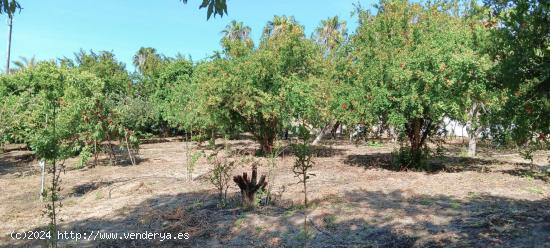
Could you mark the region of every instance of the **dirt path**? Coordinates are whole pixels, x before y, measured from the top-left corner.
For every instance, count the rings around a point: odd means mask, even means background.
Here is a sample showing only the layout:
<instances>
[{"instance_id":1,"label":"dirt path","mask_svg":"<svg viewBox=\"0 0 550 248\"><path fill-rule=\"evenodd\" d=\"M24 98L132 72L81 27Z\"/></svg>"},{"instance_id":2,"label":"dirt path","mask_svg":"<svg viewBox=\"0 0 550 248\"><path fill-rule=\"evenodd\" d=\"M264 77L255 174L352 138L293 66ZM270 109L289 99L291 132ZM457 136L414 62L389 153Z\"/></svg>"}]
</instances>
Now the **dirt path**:
<instances>
[{"instance_id":1,"label":"dirt path","mask_svg":"<svg viewBox=\"0 0 550 248\"><path fill-rule=\"evenodd\" d=\"M550 185L548 176L532 172L519 156L487 156L482 159L464 159L453 152L432 162L444 164L445 170L431 173L394 171L387 169L391 159L392 146L356 146L343 143L336 143L319 149L309 189L309 196L313 203L307 211L309 222L309 245L316 247L481 247L493 246L514 247L550 247ZM275 205L264 206L252 211L242 211L236 204L238 190L233 184L229 191L233 199L224 210L217 207L217 193L205 177L211 168L205 159L200 159L192 182L186 179L184 147L182 142L143 144L140 154L141 162L135 166L105 166L67 171L62 177L63 206L61 210L61 230L80 232L186 232L191 235L189 240L80 240L64 240L63 244L71 246L147 247L153 245L167 246L228 247L256 246L265 247L294 247L302 245L305 236L302 230L304 218L301 188L291 171L293 157L289 154L278 158L276 181L270 183L276 196ZM42 241L14 240L7 235L14 230L21 231L44 227L48 221L41 213L44 204L38 200L39 176L30 161L24 162L9 153L0 158L1 168L0 180L1 246L40 246ZM255 145L249 141L231 141L235 148L253 150ZM538 153L536 159L536 164L543 165L548 153ZM237 167L233 174L242 173L250 168ZM65 163L71 168L76 164L76 160L70 160ZM260 167L260 173L265 174L268 167Z\"/></svg>"}]
</instances>

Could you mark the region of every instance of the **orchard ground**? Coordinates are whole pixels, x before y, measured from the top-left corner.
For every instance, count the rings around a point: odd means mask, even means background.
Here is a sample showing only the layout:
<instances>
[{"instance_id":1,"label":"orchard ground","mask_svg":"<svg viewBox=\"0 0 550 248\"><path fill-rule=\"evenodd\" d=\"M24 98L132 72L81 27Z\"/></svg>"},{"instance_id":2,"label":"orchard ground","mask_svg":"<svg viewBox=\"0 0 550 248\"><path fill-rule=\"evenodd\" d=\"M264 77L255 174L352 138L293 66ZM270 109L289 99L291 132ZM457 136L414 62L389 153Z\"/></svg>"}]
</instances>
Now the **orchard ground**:
<instances>
[{"instance_id":1,"label":"orchard ground","mask_svg":"<svg viewBox=\"0 0 550 248\"><path fill-rule=\"evenodd\" d=\"M185 143L177 140L167 142L143 144L140 149L139 164L77 168L78 160L72 159L66 161L67 172L62 175L62 205L59 226L62 231L87 232L93 231L114 232L188 232L191 238L187 240L99 240L61 240L61 246L78 247L147 247L153 245L165 247L240 247L247 246L270 247L301 247L305 236L303 230L304 212L307 211L309 240L310 247L550 247L550 178L547 173L549 152L536 152L533 165L512 151L498 151L481 146L478 159L464 158L466 144L458 140L447 142L447 152L441 157L429 160L439 169L432 172L402 171L391 169L391 153L398 146L388 143L375 143L355 145L345 141L328 141L318 147L308 191L311 206L305 211L301 186L292 172L293 156L287 152L277 158L275 181L269 181L273 191L272 203L247 212L238 207L239 191L233 183L229 189L230 202L223 208L219 208L217 192L207 179L212 167L204 157L200 159L194 173L194 181L187 180ZM0 158L0 211L2 217L0 246L42 246L45 242L34 240L13 240L8 236L11 231L45 230L49 219L41 214L45 204L39 200L40 177L37 162L28 151L14 149L3 153ZM252 152L258 147L249 139L230 140L231 148ZM250 172L249 165L238 165L232 173ZM260 174L267 174L267 159L263 158ZM207 154L213 152L207 146L200 146ZM223 144L223 140L217 139L217 145Z\"/></svg>"}]
</instances>

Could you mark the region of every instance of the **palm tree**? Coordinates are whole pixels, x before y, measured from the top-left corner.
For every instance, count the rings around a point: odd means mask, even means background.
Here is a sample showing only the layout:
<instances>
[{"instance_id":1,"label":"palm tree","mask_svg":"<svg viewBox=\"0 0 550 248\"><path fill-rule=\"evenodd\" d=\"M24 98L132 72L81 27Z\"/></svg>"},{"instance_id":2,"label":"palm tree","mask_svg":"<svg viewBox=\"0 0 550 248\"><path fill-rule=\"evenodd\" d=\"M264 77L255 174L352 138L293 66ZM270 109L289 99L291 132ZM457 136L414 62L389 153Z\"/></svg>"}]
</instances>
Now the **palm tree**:
<instances>
[{"instance_id":1,"label":"palm tree","mask_svg":"<svg viewBox=\"0 0 550 248\"><path fill-rule=\"evenodd\" d=\"M157 53L156 49L149 47L141 47L133 58L133 63L140 73L145 74L149 73L153 70L159 65L161 61L161 57Z\"/></svg>"},{"instance_id":2,"label":"palm tree","mask_svg":"<svg viewBox=\"0 0 550 248\"><path fill-rule=\"evenodd\" d=\"M321 21L320 26L314 31L313 37L322 48L325 56L332 56L337 48L344 42L347 37L347 33L346 22L339 20L338 15ZM332 131L331 130L336 128L339 124L338 120L333 120L324 127L317 135L312 144L315 145L319 143L325 135Z\"/></svg>"},{"instance_id":3,"label":"palm tree","mask_svg":"<svg viewBox=\"0 0 550 248\"><path fill-rule=\"evenodd\" d=\"M29 59L25 57L19 56L20 60L12 62L15 66L16 68L13 69L13 71L17 71L26 69L31 68L32 68L37 65L37 61L35 57L36 56L34 56Z\"/></svg>"},{"instance_id":4,"label":"palm tree","mask_svg":"<svg viewBox=\"0 0 550 248\"><path fill-rule=\"evenodd\" d=\"M234 20L229 23L221 33L223 36L220 42L223 48L226 55L233 58L241 57L247 54L251 51L254 46L252 39L249 36L251 31L250 27L243 24L243 22L238 22Z\"/></svg>"},{"instance_id":5,"label":"palm tree","mask_svg":"<svg viewBox=\"0 0 550 248\"><path fill-rule=\"evenodd\" d=\"M206 8L207 8L207 19L208 21L212 14L214 14L214 16L218 15L222 18L225 13L227 16L227 7L226 0L203 0L200 6L199 5L199 9ZM187 4L187 0L179 0L185 4Z\"/></svg>"},{"instance_id":6,"label":"palm tree","mask_svg":"<svg viewBox=\"0 0 550 248\"><path fill-rule=\"evenodd\" d=\"M314 34L314 38L323 48L327 54L331 53L340 45L344 42L347 37L347 31L346 22L339 20L338 16L334 16L325 20L322 20L320 24L316 29Z\"/></svg>"},{"instance_id":7,"label":"palm tree","mask_svg":"<svg viewBox=\"0 0 550 248\"><path fill-rule=\"evenodd\" d=\"M223 38L221 39L225 39L233 41L239 41L244 42L249 40L250 39L249 35L251 31L250 27L243 24L245 23L241 22L238 22L234 20L229 23L231 24L226 25L225 29L221 31L221 34L223 34Z\"/></svg>"},{"instance_id":8,"label":"palm tree","mask_svg":"<svg viewBox=\"0 0 550 248\"><path fill-rule=\"evenodd\" d=\"M13 0L10 1L6 0L2 0L4 1L0 1L0 14L6 13L8 16L8 35L7 50L7 54L6 67L5 72L8 73L10 72L10 63L11 47L12 33L13 15L15 14L16 10L21 10L21 6L20 5L17 1Z\"/></svg>"},{"instance_id":9,"label":"palm tree","mask_svg":"<svg viewBox=\"0 0 550 248\"><path fill-rule=\"evenodd\" d=\"M274 16L273 20L268 22L264 29L263 34L264 38L274 37L284 32L298 33L303 32L303 27L297 23L293 16L288 16L282 15L284 16Z\"/></svg>"}]
</instances>

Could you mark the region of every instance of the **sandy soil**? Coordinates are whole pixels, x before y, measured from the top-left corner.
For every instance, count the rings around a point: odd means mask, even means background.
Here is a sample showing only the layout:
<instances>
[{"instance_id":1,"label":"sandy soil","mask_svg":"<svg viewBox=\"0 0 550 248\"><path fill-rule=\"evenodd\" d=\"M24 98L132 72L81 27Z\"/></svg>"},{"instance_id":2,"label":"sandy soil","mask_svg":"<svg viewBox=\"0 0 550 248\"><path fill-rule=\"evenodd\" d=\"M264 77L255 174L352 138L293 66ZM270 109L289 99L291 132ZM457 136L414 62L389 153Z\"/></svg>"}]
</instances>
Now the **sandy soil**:
<instances>
[{"instance_id":1,"label":"sandy soil","mask_svg":"<svg viewBox=\"0 0 550 248\"><path fill-rule=\"evenodd\" d=\"M76 159L66 161L67 171L62 176L62 201L60 230L83 233L100 232L169 232L173 234L187 232L191 237L187 240L126 240L122 239L62 240L61 245L71 247L147 247L151 246L172 247L298 247L304 244L303 222L306 213L308 222L308 244L312 247L550 247L550 177L540 171L547 170L549 153L540 152L535 155L535 164L531 165L513 152L497 152L485 147L478 159L469 159L459 156L464 152L460 144L449 145L446 155L430 160L443 168L433 172L396 171L391 169L391 152L396 148L392 145L353 145L343 141L327 141L322 147L318 147L308 193L312 205L306 210L303 206L303 195L301 186L292 172L293 156L288 152L278 158L274 180L269 182L273 193L272 204L245 212L238 206L239 196L238 189L233 183L229 189L229 203L223 208L218 207L218 194L208 180L208 174L212 167L205 158L200 159L192 181L187 179L185 164L185 142L173 141L141 145L138 165L99 166L76 169ZM40 247L46 243L39 240L14 240L9 236L12 231L40 230L46 228L48 220L42 213L45 204L39 200L40 178L36 161L25 151L15 150L0 155L0 217L0 246ZM257 145L247 140L229 141L233 148L253 152ZM236 175L251 169L243 163L232 171ZM262 161L261 174L266 174L268 169L266 158L257 158ZM202 147L209 154L213 150Z\"/></svg>"}]
</instances>

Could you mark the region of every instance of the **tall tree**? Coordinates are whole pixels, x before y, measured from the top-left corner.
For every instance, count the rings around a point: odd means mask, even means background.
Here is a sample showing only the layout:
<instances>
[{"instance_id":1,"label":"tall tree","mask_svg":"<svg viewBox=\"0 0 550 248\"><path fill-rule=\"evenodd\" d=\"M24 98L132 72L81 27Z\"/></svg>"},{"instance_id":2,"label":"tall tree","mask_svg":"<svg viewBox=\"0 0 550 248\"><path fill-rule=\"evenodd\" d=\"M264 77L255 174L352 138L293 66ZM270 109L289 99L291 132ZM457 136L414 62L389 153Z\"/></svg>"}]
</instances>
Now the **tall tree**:
<instances>
[{"instance_id":1,"label":"tall tree","mask_svg":"<svg viewBox=\"0 0 550 248\"><path fill-rule=\"evenodd\" d=\"M303 27L297 23L293 16L279 16L275 15L272 20L268 22L263 31L263 38L265 39L277 36L277 35L285 33L303 34Z\"/></svg>"},{"instance_id":2,"label":"tall tree","mask_svg":"<svg viewBox=\"0 0 550 248\"><path fill-rule=\"evenodd\" d=\"M325 51L325 53L330 54L334 52L347 38L347 29L346 22L339 19L337 15L333 17L329 18L321 21L320 25L316 28L314 34L314 38L317 42Z\"/></svg>"},{"instance_id":3,"label":"tall tree","mask_svg":"<svg viewBox=\"0 0 550 248\"><path fill-rule=\"evenodd\" d=\"M315 90L320 81L315 77L321 72L318 62L321 55L320 51L312 41L305 38L303 27L296 23L292 17L274 17L274 20L268 23L265 34L258 49L252 51L250 55L233 59L217 59L198 66L197 70L193 75L196 91L194 105L198 116L207 117L208 123L212 123L222 128L226 131L239 130L250 132L259 144L262 153L269 154L272 150L275 137L284 127L295 121L313 123L317 112L318 102L322 99Z\"/></svg>"},{"instance_id":4,"label":"tall tree","mask_svg":"<svg viewBox=\"0 0 550 248\"><path fill-rule=\"evenodd\" d=\"M463 96L456 90L456 86L469 78L462 76L464 71L470 72L459 62L465 59L474 60L479 59L471 46L467 46L471 39L470 31L461 18L453 13L458 13L457 7L444 1L419 4L401 0L382 0L378 6L377 16L364 15L353 41L354 66L358 71L354 89L361 90L362 94L352 94L347 105L352 115L357 115L357 120L372 124L379 122L381 118L388 120L391 125L396 127L408 140L408 146L402 149L404 159L402 166L413 168L422 168L426 164L422 161L428 155L426 143L445 116L454 117L463 114L460 107ZM463 56L472 54L471 59ZM366 109L366 111L352 111Z\"/></svg>"},{"instance_id":5,"label":"tall tree","mask_svg":"<svg viewBox=\"0 0 550 248\"><path fill-rule=\"evenodd\" d=\"M10 70L10 63L11 48L12 34L13 20L13 16L17 10L21 10L21 5L15 0L4 0L0 1L0 14L6 14L8 15L8 19L7 23L8 27L8 32L7 53L6 64L5 69L5 73L9 74Z\"/></svg>"},{"instance_id":6,"label":"tall tree","mask_svg":"<svg viewBox=\"0 0 550 248\"><path fill-rule=\"evenodd\" d=\"M37 61L35 57L34 56L30 58L31 59L24 57L19 57L21 58L17 61L11 62L17 67L11 70L21 70L29 68L32 68L37 65Z\"/></svg>"},{"instance_id":7,"label":"tall tree","mask_svg":"<svg viewBox=\"0 0 550 248\"><path fill-rule=\"evenodd\" d=\"M337 49L343 45L347 38L347 31L346 22L339 20L338 16L335 16L321 21L319 26L314 30L313 37L320 47L324 55L327 69L329 72L333 72L337 69L334 67L337 54ZM338 120L328 120L328 122L320 131L312 143L314 145L318 144L324 136L328 134L334 127L339 125ZM328 73L325 75L331 75L332 73Z\"/></svg>"},{"instance_id":8,"label":"tall tree","mask_svg":"<svg viewBox=\"0 0 550 248\"><path fill-rule=\"evenodd\" d=\"M141 47L133 57L133 63L134 65L142 75L150 74L157 70L162 61L162 57L158 54L155 48L149 47Z\"/></svg>"},{"instance_id":9,"label":"tall tree","mask_svg":"<svg viewBox=\"0 0 550 248\"><path fill-rule=\"evenodd\" d=\"M241 22L237 22L236 20L232 20L221 32L223 35L223 39L234 40L242 41L246 41L250 39L249 35L251 31L250 27L243 24L245 23Z\"/></svg>"},{"instance_id":10,"label":"tall tree","mask_svg":"<svg viewBox=\"0 0 550 248\"><path fill-rule=\"evenodd\" d=\"M249 36L251 29L249 26L244 25L244 23L233 20L231 23L226 26L224 30L220 31L223 36L221 40L221 44L224 49L225 53L230 57L234 58L243 56L250 53L254 45L252 40Z\"/></svg>"},{"instance_id":11,"label":"tall tree","mask_svg":"<svg viewBox=\"0 0 550 248\"><path fill-rule=\"evenodd\" d=\"M550 2L535 0L488 0L484 3L490 8L491 12L487 25L491 25L494 32L493 49L490 53L494 59L500 62L496 69L496 76L500 85L510 90L509 100L503 110L499 125L507 127L506 130L510 132L513 139L519 144L525 145L533 141L533 137L539 137L538 141L545 141L550 133Z\"/></svg>"},{"instance_id":12,"label":"tall tree","mask_svg":"<svg viewBox=\"0 0 550 248\"><path fill-rule=\"evenodd\" d=\"M200 6L199 5L199 9L206 8L207 8L207 21L211 16L213 13L215 18L216 15L218 15L222 18L224 14L227 14L227 7L226 0L203 0ZM188 0L180 0L185 4L187 4Z\"/></svg>"}]
</instances>

